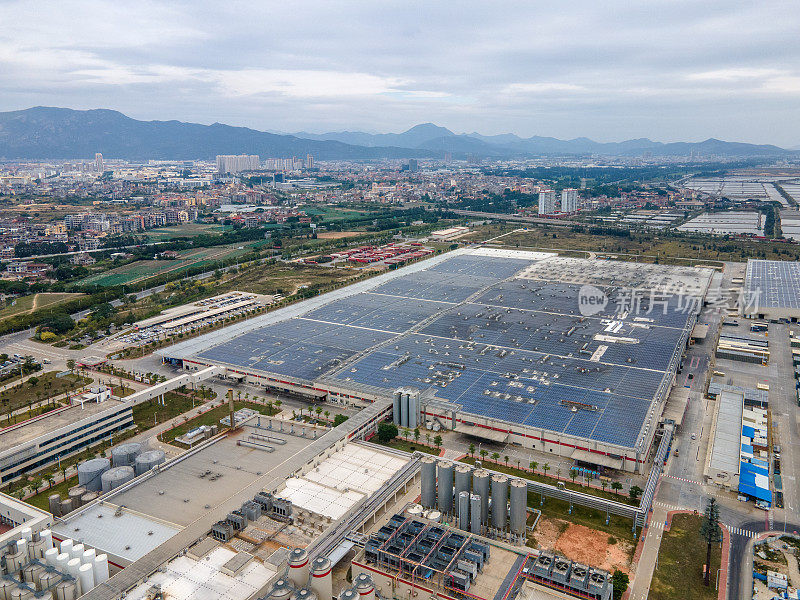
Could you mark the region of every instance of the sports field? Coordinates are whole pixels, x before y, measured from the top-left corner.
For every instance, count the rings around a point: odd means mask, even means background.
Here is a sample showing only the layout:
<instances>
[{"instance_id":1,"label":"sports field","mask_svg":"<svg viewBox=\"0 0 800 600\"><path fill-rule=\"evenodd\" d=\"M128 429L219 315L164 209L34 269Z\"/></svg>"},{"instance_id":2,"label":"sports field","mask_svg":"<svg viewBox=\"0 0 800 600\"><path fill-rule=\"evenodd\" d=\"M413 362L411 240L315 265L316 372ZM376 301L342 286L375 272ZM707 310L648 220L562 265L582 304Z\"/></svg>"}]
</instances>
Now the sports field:
<instances>
[{"instance_id":1,"label":"sports field","mask_svg":"<svg viewBox=\"0 0 800 600\"><path fill-rule=\"evenodd\" d=\"M223 259L245 254L251 249L253 241L245 244L187 250L180 253L178 258L173 260L141 260L93 275L81 281L81 285L94 284L106 287L135 283L155 276L174 271L184 270L188 268L211 263Z\"/></svg>"},{"instance_id":2,"label":"sports field","mask_svg":"<svg viewBox=\"0 0 800 600\"><path fill-rule=\"evenodd\" d=\"M181 225L154 229L147 232L148 241L152 242L165 241L176 238L187 237L193 237L204 234L221 234L225 228L224 225L218 224L192 223L187 223Z\"/></svg>"}]
</instances>

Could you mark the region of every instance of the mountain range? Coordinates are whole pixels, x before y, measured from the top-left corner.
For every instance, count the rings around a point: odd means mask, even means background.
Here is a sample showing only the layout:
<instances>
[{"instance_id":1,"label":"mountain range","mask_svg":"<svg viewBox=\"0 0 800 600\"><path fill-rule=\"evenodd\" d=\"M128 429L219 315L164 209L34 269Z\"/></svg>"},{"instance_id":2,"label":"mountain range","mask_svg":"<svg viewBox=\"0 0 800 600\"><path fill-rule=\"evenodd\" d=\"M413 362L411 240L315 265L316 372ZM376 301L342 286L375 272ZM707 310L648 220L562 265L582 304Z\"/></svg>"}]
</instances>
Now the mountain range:
<instances>
[{"instance_id":1,"label":"mountain range","mask_svg":"<svg viewBox=\"0 0 800 600\"><path fill-rule=\"evenodd\" d=\"M639 156L646 152L656 156L696 156L775 157L789 155L795 152L772 145L759 145L710 139L696 143L684 142L662 143L644 138L603 144L584 137L567 140L537 136L526 138L511 134L485 136L478 133L459 134L431 123L420 124L402 133L374 134L352 131L317 134L308 133L280 134L216 123L207 125L177 121L141 121L108 109L82 110L48 107L33 108L0 113L0 159L64 159L87 158L100 151L105 157L136 160L149 159L212 159L219 154L256 154L263 158L312 155L321 160L443 157L446 152L458 159L470 155L487 158L505 158L550 155L576 155Z\"/></svg>"}]
</instances>

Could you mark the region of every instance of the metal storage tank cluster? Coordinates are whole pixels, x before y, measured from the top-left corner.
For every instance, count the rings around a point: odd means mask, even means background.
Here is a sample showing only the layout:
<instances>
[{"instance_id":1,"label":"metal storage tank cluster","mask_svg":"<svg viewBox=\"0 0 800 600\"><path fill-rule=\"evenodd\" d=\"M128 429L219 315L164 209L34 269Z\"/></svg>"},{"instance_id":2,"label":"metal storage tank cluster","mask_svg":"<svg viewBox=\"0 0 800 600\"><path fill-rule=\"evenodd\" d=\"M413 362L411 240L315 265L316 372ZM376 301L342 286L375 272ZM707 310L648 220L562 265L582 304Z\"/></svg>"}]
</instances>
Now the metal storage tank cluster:
<instances>
[{"instance_id":1,"label":"metal storage tank cluster","mask_svg":"<svg viewBox=\"0 0 800 600\"><path fill-rule=\"evenodd\" d=\"M438 506L440 513L449 514L453 511L454 485L454 467L452 463L446 462L439 462L437 470L438 480Z\"/></svg>"},{"instance_id":2,"label":"metal storage tank cluster","mask_svg":"<svg viewBox=\"0 0 800 600\"><path fill-rule=\"evenodd\" d=\"M400 427L406 427L410 429L415 429L419 424L420 403L419 402L419 393L416 389L400 388L395 391L393 399L393 422Z\"/></svg>"},{"instance_id":3,"label":"metal storage tank cluster","mask_svg":"<svg viewBox=\"0 0 800 600\"><path fill-rule=\"evenodd\" d=\"M455 497L459 496L461 492L469 492L471 488L472 469L468 466L464 464L459 464L454 468L455 478Z\"/></svg>"},{"instance_id":4,"label":"metal storage tank cluster","mask_svg":"<svg viewBox=\"0 0 800 600\"><path fill-rule=\"evenodd\" d=\"M421 504L426 508L433 508L436 504L436 460L429 456L421 458Z\"/></svg>"},{"instance_id":5,"label":"metal storage tank cluster","mask_svg":"<svg viewBox=\"0 0 800 600\"><path fill-rule=\"evenodd\" d=\"M473 493L480 496L481 502L480 522L483 524L487 524L488 520L489 498L490 482L490 473L484 469L478 469L473 472Z\"/></svg>"},{"instance_id":6,"label":"metal storage tank cluster","mask_svg":"<svg viewBox=\"0 0 800 600\"><path fill-rule=\"evenodd\" d=\"M106 493L134 479L135 475L134 468L130 466L114 467L101 476L102 493Z\"/></svg>"},{"instance_id":7,"label":"metal storage tank cluster","mask_svg":"<svg viewBox=\"0 0 800 600\"><path fill-rule=\"evenodd\" d=\"M466 532L469 528L469 512L470 494L466 491L461 491L458 496L458 527Z\"/></svg>"},{"instance_id":8,"label":"metal storage tank cluster","mask_svg":"<svg viewBox=\"0 0 800 600\"><path fill-rule=\"evenodd\" d=\"M89 491L101 491L101 476L111 468L111 462L105 458L95 458L82 462L78 467L78 484Z\"/></svg>"},{"instance_id":9,"label":"metal storage tank cluster","mask_svg":"<svg viewBox=\"0 0 800 600\"><path fill-rule=\"evenodd\" d=\"M136 459L142 451L141 443L131 442L129 443L125 443L113 448L111 452L113 465L114 467L133 466Z\"/></svg>"},{"instance_id":10,"label":"metal storage tank cluster","mask_svg":"<svg viewBox=\"0 0 800 600\"><path fill-rule=\"evenodd\" d=\"M514 479L510 485L510 527L512 534L519 536L525 536L527 517L527 485L519 479Z\"/></svg>"},{"instance_id":11,"label":"metal storage tank cluster","mask_svg":"<svg viewBox=\"0 0 800 600\"><path fill-rule=\"evenodd\" d=\"M506 525L508 506L508 499L509 479L504 475L493 475L491 481L492 505L492 526L496 529L504 529Z\"/></svg>"},{"instance_id":12,"label":"metal storage tank cluster","mask_svg":"<svg viewBox=\"0 0 800 600\"><path fill-rule=\"evenodd\" d=\"M144 452L140 454L135 458L134 465L135 474L138 476L163 463L166 461L166 456L163 450L156 449Z\"/></svg>"}]
</instances>

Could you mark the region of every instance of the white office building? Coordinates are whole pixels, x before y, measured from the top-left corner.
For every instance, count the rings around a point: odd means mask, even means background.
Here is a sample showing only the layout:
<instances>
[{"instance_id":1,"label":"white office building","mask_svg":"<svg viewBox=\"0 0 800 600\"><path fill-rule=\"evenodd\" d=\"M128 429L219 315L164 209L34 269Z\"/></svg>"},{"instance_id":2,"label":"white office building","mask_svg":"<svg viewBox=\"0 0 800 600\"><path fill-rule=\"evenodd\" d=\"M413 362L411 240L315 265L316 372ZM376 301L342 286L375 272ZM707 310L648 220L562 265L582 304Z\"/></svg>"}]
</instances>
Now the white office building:
<instances>
[{"instance_id":1,"label":"white office building","mask_svg":"<svg viewBox=\"0 0 800 600\"><path fill-rule=\"evenodd\" d=\"M561 191L561 211L565 213L570 213L577 212L578 208L578 190L573 188L568 188Z\"/></svg>"},{"instance_id":2,"label":"white office building","mask_svg":"<svg viewBox=\"0 0 800 600\"><path fill-rule=\"evenodd\" d=\"M553 214L556 212L556 192L551 190L546 190L539 192L538 214L542 215Z\"/></svg>"}]
</instances>

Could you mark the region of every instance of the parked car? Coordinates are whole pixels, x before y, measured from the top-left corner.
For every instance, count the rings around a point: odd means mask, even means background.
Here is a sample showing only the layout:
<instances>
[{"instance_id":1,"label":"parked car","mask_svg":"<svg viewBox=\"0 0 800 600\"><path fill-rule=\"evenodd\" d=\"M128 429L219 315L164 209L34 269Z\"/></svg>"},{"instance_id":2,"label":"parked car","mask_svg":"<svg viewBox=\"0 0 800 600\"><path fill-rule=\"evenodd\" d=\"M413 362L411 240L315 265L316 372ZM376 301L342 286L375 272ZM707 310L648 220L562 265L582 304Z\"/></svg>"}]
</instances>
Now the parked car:
<instances>
[{"instance_id":1,"label":"parked car","mask_svg":"<svg viewBox=\"0 0 800 600\"><path fill-rule=\"evenodd\" d=\"M736 499L742 502L747 502L748 500L747 496L745 496L741 494L739 494Z\"/></svg>"},{"instance_id":2,"label":"parked car","mask_svg":"<svg viewBox=\"0 0 800 600\"><path fill-rule=\"evenodd\" d=\"M770 508L770 504L764 501L760 500L756 502L756 507L763 510L768 511Z\"/></svg>"}]
</instances>

